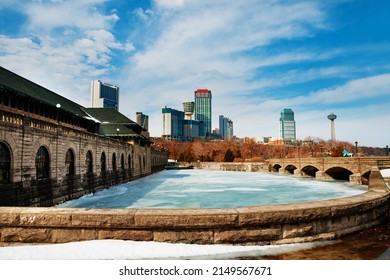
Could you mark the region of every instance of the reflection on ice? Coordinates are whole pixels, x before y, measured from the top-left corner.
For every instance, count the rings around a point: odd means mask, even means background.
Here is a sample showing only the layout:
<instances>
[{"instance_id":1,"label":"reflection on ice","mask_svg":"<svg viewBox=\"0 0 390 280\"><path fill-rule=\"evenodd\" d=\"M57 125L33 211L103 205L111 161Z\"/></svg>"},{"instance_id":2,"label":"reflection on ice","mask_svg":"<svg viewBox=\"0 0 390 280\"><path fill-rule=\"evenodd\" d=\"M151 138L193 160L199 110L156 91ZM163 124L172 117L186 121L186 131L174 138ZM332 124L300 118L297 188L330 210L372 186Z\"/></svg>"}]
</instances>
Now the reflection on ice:
<instances>
[{"instance_id":1,"label":"reflection on ice","mask_svg":"<svg viewBox=\"0 0 390 280\"><path fill-rule=\"evenodd\" d=\"M313 201L357 195L365 191L366 187L350 186L348 182L332 181L322 181L305 178L278 175L269 173L228 172L220 171L190 170L167 170L162 172L137 180L71 201L64 203L60 207L112 208L229 208L247 206L280 204Z\"/></svg>"}]
</instances>

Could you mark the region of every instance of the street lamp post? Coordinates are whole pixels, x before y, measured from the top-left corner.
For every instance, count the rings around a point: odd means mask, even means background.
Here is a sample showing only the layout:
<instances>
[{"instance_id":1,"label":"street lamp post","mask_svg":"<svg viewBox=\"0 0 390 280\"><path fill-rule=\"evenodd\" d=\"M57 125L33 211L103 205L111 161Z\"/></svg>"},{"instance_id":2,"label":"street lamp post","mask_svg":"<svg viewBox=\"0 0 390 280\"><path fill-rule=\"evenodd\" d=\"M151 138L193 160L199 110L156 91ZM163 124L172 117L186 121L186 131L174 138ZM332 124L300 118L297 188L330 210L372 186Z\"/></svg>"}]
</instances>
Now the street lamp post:
<instances>
[{"instance_id":1,"label":"street lamp post","mask_svg":"<svg viewBox=\"0 0 390 280\"><path fill-rule=\"evenodd\" d=\"M355 148L356 156L358 156L358 143L359 142L355 141Z\"/></svg>"}]
</instances>

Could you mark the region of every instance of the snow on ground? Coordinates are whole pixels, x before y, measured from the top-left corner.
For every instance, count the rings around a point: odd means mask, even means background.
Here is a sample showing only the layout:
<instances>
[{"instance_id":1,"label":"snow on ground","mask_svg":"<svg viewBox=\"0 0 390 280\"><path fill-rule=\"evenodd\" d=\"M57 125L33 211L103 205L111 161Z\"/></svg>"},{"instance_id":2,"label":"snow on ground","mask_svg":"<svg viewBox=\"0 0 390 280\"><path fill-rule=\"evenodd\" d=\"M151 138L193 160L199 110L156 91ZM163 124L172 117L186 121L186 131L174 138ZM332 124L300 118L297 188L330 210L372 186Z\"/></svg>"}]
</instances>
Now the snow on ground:
<instances>
[{"instance_id":1,"label":"snow on ground","mask_svg":"<svg viewBox=\"0 0 390 280\"><path fill-rule=\"evenodd\" d=\"M382 176L385 177L390 177L390 169L384 169L380 171Z\"/></svg>"},{"instance_id":2,"label":"snow on ground","mask_svg":"<svg viewBox=\"0 0 390 280\"><path fill-rule=\"evenodd\" d=\"M27 245L11 247L0 247L0 260L123 260L130 259L137 260L167 259L165 260L186 259L235 259L241 257L251 257L258 256L273 255L312 248L318 246L327 245L335 241L323 241L295 244L256 246L207 245L185 244L179 244L152 242L143 242L116 240L94 240L90 241L73 242L61 244L39 245Z\"/></svg>"}]
</instances>

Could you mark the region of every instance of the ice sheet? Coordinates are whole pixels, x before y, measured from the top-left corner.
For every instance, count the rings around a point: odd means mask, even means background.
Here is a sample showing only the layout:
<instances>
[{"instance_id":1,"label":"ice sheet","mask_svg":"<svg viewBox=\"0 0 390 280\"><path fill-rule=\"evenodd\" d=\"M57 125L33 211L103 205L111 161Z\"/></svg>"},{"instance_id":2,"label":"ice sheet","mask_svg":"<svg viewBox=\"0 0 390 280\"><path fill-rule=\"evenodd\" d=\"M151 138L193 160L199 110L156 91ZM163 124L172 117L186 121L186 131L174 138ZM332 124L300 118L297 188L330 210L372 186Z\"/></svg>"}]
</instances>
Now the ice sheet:
<instances>
[{"instance_id":1,"label":"ice sheet","mask_svg":"<svg viewBox=\"0 0 390 280\"><path fill-rule=\"evenodd\" d=\"M60 207L112 208L224 208L230 208L248 206L293 203L322 200L356 195L366 191L366 187L351 186L348 182L334 181L323 181L306 178L258 172L235 172L192 170L168 170L90 195L85 196L78 199L64 203Z\"/></svg>"}]
</instances>

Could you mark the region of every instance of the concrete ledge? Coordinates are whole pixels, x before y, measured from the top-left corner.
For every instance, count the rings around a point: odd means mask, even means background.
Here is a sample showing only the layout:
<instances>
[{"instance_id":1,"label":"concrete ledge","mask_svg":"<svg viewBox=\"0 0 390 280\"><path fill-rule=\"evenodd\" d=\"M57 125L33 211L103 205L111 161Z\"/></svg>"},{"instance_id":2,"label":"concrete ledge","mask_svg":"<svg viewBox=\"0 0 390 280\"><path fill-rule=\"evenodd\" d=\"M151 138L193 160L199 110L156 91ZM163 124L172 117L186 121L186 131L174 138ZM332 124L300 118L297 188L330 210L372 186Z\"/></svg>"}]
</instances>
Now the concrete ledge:
<instances>
[{"instance_id":1,"label":"concrete ledge","mask_svg":"<svg viewBox=\"0 0 390 280\"><path fill-rule=\"evenodd\" d=\"M378 170L373 169L371 173L369 190L365 193L357 196L316 202L267 206L245 207L233 209L85 209L51 208L0 207L0 240L2 244L19 242L36 243L60 243L74 241L98 239L112 239L210 244L274 244L302 242L335 238L342 235L358 231L381 223L390 214L390 191Z\"/></svg>"}]
</instances>

